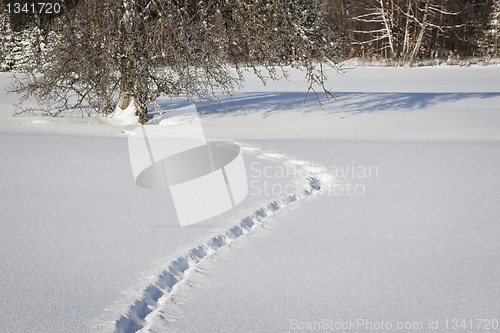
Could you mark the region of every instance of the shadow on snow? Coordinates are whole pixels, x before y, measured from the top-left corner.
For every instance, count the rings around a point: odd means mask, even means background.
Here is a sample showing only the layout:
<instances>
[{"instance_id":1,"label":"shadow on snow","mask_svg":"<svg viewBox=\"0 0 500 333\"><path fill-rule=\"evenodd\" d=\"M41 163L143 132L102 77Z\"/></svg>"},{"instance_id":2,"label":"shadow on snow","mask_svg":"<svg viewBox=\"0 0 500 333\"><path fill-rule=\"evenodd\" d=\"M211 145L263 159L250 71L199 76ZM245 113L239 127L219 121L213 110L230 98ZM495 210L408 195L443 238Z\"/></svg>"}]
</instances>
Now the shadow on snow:
<instances>
[{"instance_id":1,"label":"shadow on snow","mask_svg":"<svg viewBox=\"0 0 500 333\"><path fill-rule=\"evenodd\" d=\"M323 93L319 98L324 107L326 112L333 114L341 113L354 114L394 110L401 111L409 111L428 108L428 107L448 102L464 101L468 99L487 99L500 97L500 93L493 92L481 93L379 93L354 92L339 92L335 94L336 101L330 98L331 104ZM252 114L260 114L264 117L281 112L298 112L305 113L323 111L314 94L310 94L305 102L305 92L251 92L235 94L235 98L223 97L219 103L207 101L194 101L200 114L215 116L244 116ZM176 99L172 100L159 99L158 104L165 111L185 106L190 102L184 99ZM152 108L148 113L149 117L153 117L155 113Z\"/></svg>"}]
</instances>

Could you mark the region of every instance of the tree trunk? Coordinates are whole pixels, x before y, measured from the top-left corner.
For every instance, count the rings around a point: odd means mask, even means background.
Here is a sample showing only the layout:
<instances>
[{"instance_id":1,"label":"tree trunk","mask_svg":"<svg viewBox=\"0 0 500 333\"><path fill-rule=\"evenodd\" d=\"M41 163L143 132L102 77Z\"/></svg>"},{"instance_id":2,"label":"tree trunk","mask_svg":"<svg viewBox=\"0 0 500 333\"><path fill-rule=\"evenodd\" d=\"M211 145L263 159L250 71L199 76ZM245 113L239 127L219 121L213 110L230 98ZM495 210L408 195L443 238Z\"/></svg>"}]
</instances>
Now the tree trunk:
<instances>
[{"instance_id":1,"label":"tree trunk","mask_svg":"<svg viewBox=\"0 0 500 333\"><path fill-rule=\"evenodd\" d=\"M427 20L429 7L429 3L427 1L424 10L423 18L422 19L420 31L414 48L412 53L410 57L410 62L414 60L417 56L420 49L421 44L422 46L422 41L424 36L425 30L426 29L425 24L427 24Z\"/></svg>"},{"instance_id":2,"label":"tree trunk","mask_svg":"<svg viewBox=\"0 0 500 333\"><path fill-rule=\"evenodd\" d=\"M135 101L134 97L129 93L120 93L120 95L118 103L118 107L123 110L127 109L133 102L133 106L135 110L135 116L138 116L138 120L140 124L144 124L147 120L147 108L141 108Z\"/></svg>"},{"instance_id":3,"label":"tree trunk","mask_svg":"<svg viewBox=\"0 0 500 333\"><path fill-rule=\"evenodd\" d=\"M382 18L387 35L389 45L390 49L390 59L391 61L394 57L394 53L393 36L392 30L389 24L390 17L388 17L388 13L385 10L383 0L379 0L381 18Z\"/></svg>"},{"instance_id":4,"label":"tree trunk","mask_svg":"<svg viewBox=\"0 0 500 333\"><path fill-rule=\"evenodd\" d=\"M147 118L147 109L141 108L136 108L136 116L140 117L139 118L139 122L140 124L144 124L146 123L148 119Z\"/></svg>"},{"instance_id":5,"label":"tree trunk","mask_svg":"<svg viewBox=\"0 0 500 333\"><path fill-rule=\"evenodd\" d=\"M118 103L119 108L123 110L127 108L133 100L133 97L131 96L127 93L122 93L121 95L120 93L119 105Z\"/></svg>"}]
</instances>

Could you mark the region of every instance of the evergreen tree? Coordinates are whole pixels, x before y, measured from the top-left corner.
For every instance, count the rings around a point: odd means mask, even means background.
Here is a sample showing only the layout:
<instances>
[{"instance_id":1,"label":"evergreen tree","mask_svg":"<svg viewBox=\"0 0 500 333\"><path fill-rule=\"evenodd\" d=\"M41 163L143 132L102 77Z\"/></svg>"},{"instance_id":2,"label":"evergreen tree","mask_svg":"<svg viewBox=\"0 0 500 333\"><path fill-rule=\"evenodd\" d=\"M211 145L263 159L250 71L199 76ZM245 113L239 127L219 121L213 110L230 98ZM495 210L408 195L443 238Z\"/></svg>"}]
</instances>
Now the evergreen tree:
<instances>
[{"instance_id":1,"label":"evergreen tree","mask_svg":"<svg viewBox=\"0 0 500 333\"><path fill-rule=\"evenodd\" d=\"M487 54L491 55L498 58L499 53L500 31L500 0L494 0L491 10L488 23L487 30L485 34L486 50Z\"/></svg>"}]
</instances>

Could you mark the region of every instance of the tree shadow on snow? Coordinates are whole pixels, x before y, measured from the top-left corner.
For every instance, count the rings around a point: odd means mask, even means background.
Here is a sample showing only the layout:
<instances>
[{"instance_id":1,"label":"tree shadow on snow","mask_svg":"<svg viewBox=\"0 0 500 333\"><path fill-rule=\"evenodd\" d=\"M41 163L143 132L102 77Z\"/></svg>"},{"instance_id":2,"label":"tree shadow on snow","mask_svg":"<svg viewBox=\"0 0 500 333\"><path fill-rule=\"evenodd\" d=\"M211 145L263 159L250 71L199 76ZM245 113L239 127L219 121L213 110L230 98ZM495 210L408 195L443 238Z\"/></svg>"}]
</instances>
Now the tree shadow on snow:
<instances>
[{"instance_id":1,"label":"tree shadow on snow","mask_svg":"<svg viewBox=\"0 0 500 333\"><path fill-rule=\"evenodd\" d=\"M321 111L331 114L343 113L349 115L386 111L410 111L427 108L432 106L449 102L458 102L470 99L488 99L500 97L500 93L493 92L483 93L377 93L355 92L339 92L335 94L336 101L330 98L331 102L323 94L319 97L324 109L319 104L314 94L310 94L304 104L305 93L301 92L250 92L236 94L235 98L223 97L219 103L203 101L189 102L185 100L177 99L172 101L168 100L158 100L159 106L166 111L185 106L189 103L195 103L199 113L203 115L220 116L246 116L252 114L260 114L264 117L281 112L294 112L305 113ZM154 111L150 110L149 117L154 116Z\"/></svg>"}]
</instances>

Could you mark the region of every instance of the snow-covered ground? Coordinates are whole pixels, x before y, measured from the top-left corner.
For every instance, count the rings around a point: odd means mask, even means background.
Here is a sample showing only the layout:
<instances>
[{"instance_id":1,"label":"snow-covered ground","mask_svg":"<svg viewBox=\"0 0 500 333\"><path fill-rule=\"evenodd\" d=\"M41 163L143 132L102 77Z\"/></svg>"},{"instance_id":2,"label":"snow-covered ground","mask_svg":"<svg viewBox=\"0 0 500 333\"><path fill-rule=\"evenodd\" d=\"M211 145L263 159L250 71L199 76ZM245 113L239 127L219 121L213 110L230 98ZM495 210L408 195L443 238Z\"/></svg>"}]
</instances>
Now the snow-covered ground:
<instances>
[{"instance_id":1,"label":"snow-covered ground","mask_svg":"<svg viewBox=\"0 0 500 333\"><path fill-rule=\"evenodd\" d=\"M498 165L500 161L500 67L379 68L355 68L342 75L331 73L329 83L338 100L321 108L311 96L305 105L303 73L292 71L289 82L271 82L265 87L250 77L235 101L227 98L224 105L196 103L206 135L214 139L231 139L242 145L250 188L249 197L234 209L201 224L179 228L169 191L144 190L135 185L129 161L126 135L131 128L123 128L106 119L23 117L11 118L13 95L0 94L0 200L2 208L0 242L0 332L85 332L89 331L224 332L327 331L342 323L357 322L354 331L387 331L389 321L395 331L429 331L429 321L441 331L453 331L454 320L466 320L466 331L483 331L497 321L500 295L500 222ZM9 83L9 74L0 75L1 90ZM165 108L181 107L184 102L162 103ZM413 326L397 330L399 323Z\"/></svg>"}]
</instances>

